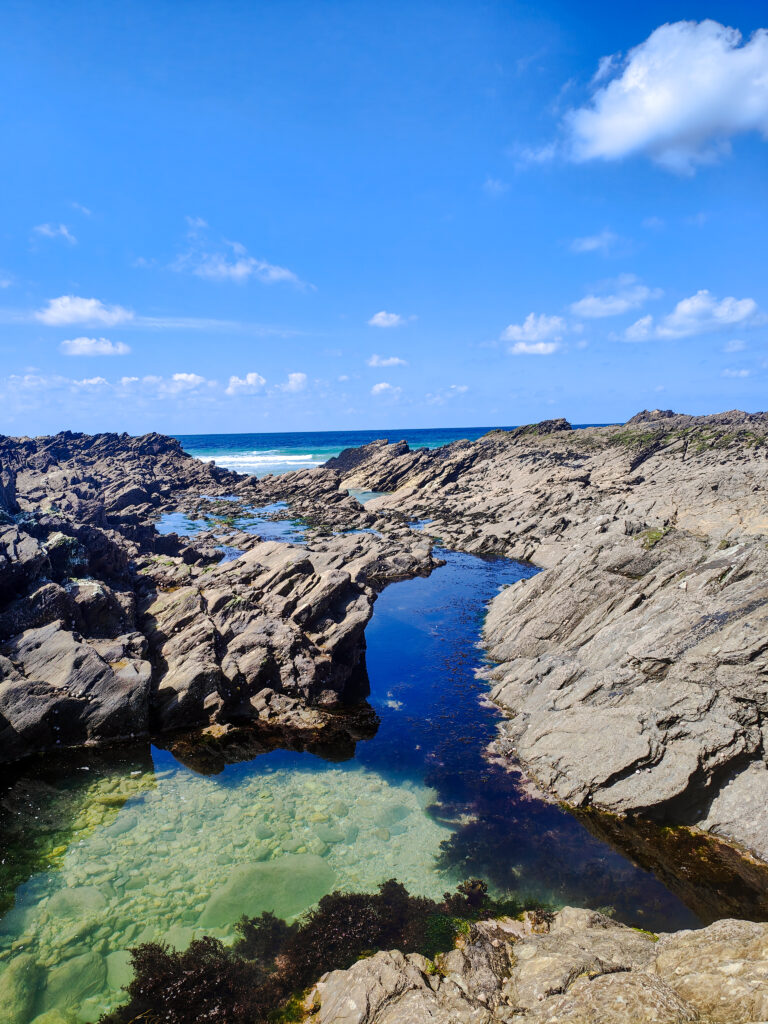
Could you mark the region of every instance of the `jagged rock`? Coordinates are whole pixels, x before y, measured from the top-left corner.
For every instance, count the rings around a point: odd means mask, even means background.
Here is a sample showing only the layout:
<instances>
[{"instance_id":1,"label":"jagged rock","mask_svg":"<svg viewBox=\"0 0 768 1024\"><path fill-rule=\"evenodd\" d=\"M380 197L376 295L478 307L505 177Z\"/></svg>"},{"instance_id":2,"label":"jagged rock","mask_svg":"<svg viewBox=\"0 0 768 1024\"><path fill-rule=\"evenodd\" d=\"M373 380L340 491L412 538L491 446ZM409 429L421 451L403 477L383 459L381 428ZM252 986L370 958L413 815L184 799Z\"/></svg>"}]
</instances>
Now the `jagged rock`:
<instances>
[{"instance_id":1,"label":"jagged rock","mask_svg":"<svg viewBox=\"0 0 768 1024\"><path fill-rule=\"evenodd\" d=\"M153 434L138 438L112 434L90 436L66 432L50 438L0 438L0 472L4 498L0 526L0 760L17 758L40 750L106 741L159 729L214 725L258 726L259 742L297 731L303 742L321 746L320 733L328 731L330 747L340 733L355 742L320 710L362 701L368 692L364 661L364 632L377 592L389 581L432 571L431 544L415 534L386 538L369 532L335 536L334 529L367 528L373 518L339 487L339 474L329 471L295 473L263 482L234 474L186 456L176 440ZM285 501L320 528L309 547L270 542L228 526L233 513ZM222 527L192 539L158 535L152 524L161 509L209 515L212 500L221 495ZM241 556L222 563L222 531ZM267 689L277 696L268 706L257 699Z\"/></svg>"},{"instance_id":2,"label":"jagged rock","mask_svg":"<svg viewBox=\"0 0 768 1024\"><path fill-rule=\"evenodd\" d=\"M434 452L372 445L341 465L342 485L392 492L365 506L375 513L432 521L426 530L451 545L477 554L501 554L535 562L547 571L504 591L492 602L484 631L489 652L496 664L490 672L493 699L510 715L497 749L524 762L538 783L574 805L594 804L620 813L637 812L668 821L698 825L739 842L768 860L768 741L768 567L766 501L768 485L768 415L733 411L704 418L657 411L641 413L624 426L545 432L546 427L492 432L471 445L462 441Z\"/></svg>"},{"instance_id":3,"label":"jagged rock","mask_svg":"<svg viewBox=\"0 0 768 1024\"><path fill-rule=\"evenodd\" d=\"M429 962L417 954L383 952L323 977L307 997L308 1020L316 1024L420 1024L425 1021L455 1024L678 1024L705 1020L712 1024L736 1024L764 1020L768 1014L768 924L724 920L699 931L685 931L657 937L616 924L597 912L565 907L548 925L529 914L523 921L485 921L474 926L460 947Z\"/></svg>"}]
</instances>

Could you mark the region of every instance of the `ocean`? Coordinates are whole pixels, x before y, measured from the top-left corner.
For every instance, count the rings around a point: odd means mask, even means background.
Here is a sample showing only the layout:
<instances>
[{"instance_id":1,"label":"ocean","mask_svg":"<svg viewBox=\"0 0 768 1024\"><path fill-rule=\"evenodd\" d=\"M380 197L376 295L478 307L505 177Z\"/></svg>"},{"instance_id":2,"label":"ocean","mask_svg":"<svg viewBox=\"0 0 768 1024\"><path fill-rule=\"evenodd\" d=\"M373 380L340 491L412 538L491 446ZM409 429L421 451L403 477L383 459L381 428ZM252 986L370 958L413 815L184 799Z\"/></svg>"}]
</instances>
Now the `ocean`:
<instances>
[{"instance_id":1,"label":"ocean","mask_svg":"<svg viewBox=\"0 0 768 1024\"><path fill-rule=\"evenodd\" d=\"M511 426L492 427L475 427L303 432L176 435L185 450L197 458L214 461L219 466L239 472L260 476L319 466L348 447L357 447L379 439L393 441L406 440L412 448L420 447L437 448L461 439L475 440L492 429L515 429ZM576 426L592 426L598 424L584 424Z\"/></svg>"}]
</instances>

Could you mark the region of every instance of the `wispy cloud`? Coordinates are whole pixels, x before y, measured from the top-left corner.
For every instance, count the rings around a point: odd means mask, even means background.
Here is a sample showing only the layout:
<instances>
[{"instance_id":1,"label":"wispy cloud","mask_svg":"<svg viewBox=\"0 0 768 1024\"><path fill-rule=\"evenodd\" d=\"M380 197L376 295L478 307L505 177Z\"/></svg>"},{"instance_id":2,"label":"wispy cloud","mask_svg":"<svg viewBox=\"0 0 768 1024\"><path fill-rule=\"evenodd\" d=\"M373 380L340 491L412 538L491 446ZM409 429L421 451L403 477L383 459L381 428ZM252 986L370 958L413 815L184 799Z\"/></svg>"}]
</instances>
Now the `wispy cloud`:
<instances>
[{"instance_id":1,"label":"wispy cloud","mask_svg":"<svg viewBox=\"0 0 768 1024\"><path fill-rule=\"evenodd\" d=\"M487 177L483 184L483 189L486 194L492 198L498 198L505 194L510 188L508 183L500 179L491 177Z\"/></svg>"},{"instance_id":2,"label":"wispy cloud","mask_svg":"<svg viewBox=\"0 0 768 1024\"><path fill-rule=\"evenodd\" d=\"M604 230L594 235L577 238L572 241L570 247L573 252L578 253L600 252L605 253L613 249L619 240L619 236L614 232L608 229Z\"/></svg>"},{"instance_id":3,"label":"wispy cloud","mask_svg":"<svg viewBox=\"0 0 768 1024\"><path fill-rule=\"evenodd\" d=\"M727 378L745 378L751 376L751 371L748 369L724 369L720 375Z\"/></svg>"},{"instance_id":4,"label":"wispy cloud","mask_svg":"<svg viewBox=\"0 0 768 1024\"><path fill-rule=\"evenodd\" d=\"M61 223L57 224L47 223L34 226L33 231L36 235L52 239L61 238L73 245L77 243L77 239L71 232L67 226Z\"/></svg>"},{"instance_id":5,"label":"wispy cloud","mask_svg":"<svg viewBox=\"0 0 768 1024\"><path fill-rule=\"evenodd\" d=\"M308 287L295 273L287 268L249 254L247 248L240 242L223 239L219 241L212 240L207 233L209 225L200 217L187 217L188 228L185 248L171 264L171 269L180 272L188 272L205 279L243 283L254 280L267 284L288 283L301 288Z\"/></svg>"},{"instance_id":6,"label":"wispy cloud","mask_svg":"<svg viewBox=\"0 0 768 1024\"><path fill-rule=\"evenodd\" d=\"M510 354L517 355L550 355L556 352L560 347L559 342L533 342L517 341L510 349Z\"/></svg>"},{"instance_id":7,"label":"wispy cloud","mask_svg":"<svg viewBox=\"0 0 768 1024\"><path fill-rule=\"evenodd\" d=\"M663 293L661 289L652 289L641 283L635 275L622 275L617 281L609 283L616 287L614 292L600 295L590 294L570 306L571 313L582 318L601 318L619 315L640 307L648 300L660 298Z\"/></svg>"},{"instance_id":8,"label":"wispy cloud","mask_svg":"<svg viewBox=\"0 0 768 1024\"><path fill-rule=\"evenodd\" d=\"M436 405L442 405L467 393L470 388L466 385L458 385L454 384L435 393L429 393L425 395L425 399L429 404Z\"/></svg>"},{"instance_id":9,"label":"wispy cloud","mask_svg":"<svg viewBox=\"0 0 768 1024\"><path fill-rule=\"evenodd\" d=\"M97 338L79 337L74 339L64 340L59 346L61 351L67 356L118 356L130 354L130 347L122 342L115 342L103 337Z\"/></svg>"},{"instance_id":10,"label":"wispy cloud","mask_svg":"<svg viewBox=\"0 0 768 1024\"><path fill-rule=\"evenodd\" d=\"M376 367L380 368L400 366L408 366L407 361L397 356L381 356L377 354L373 354L367 361L368 367Z\"/></svg>"},{"instance_id":11,"label":"wispy cloud","mask_svg":"<svg viewBox=\"0 0 768 1024\"><path fill-rule=\"evenodd\" d=\"M404 317L398 314L388 312L383 310L374 314L367 322L371 326L382 328L390 328L403 326L406 322Z\"/></svg>"}]
</instances>

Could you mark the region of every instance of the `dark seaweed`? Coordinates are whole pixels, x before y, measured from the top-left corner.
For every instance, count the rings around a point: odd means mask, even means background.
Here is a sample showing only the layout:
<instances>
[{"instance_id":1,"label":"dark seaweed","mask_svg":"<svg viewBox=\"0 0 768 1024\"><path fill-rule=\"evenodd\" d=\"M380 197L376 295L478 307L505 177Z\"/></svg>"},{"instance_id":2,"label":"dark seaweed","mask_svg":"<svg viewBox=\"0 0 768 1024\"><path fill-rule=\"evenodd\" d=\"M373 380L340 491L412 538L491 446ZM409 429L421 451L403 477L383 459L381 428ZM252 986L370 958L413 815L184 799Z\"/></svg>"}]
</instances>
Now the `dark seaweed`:
<instances>
[{"instance_id":1,"label":"dark seaweed","mask_svg":"<svg viewBox=\"0 0 768 1024\"><path fill-rule=\"evenodd\" d=\"M348 968L360 958L385 948L419 953L431 958L452 946L457 934L466 931L470 922L504 914L518 914L526 908L514 901L497 901L488 897L486 884L475 878L461 884L455 893L445 893L442 902L410 895L402 884L393 879L381 884L377 893L347 893L338 891L326 896L298 922L290 925L268 912L252 919L242 917L236 926L240 937L232 948L209 936L195 941L182 954L159 943L146 943L131 950L134 977L127 989L130 1002L100 1019L100 1024L133 1024L137 1021L162 1021L168 1024L263 1024L277 1020L288 1020L296 1006L296 997L327 971ZM546 917L549 911L535 907L537 913Z\"/></svg>"}]
</instances>

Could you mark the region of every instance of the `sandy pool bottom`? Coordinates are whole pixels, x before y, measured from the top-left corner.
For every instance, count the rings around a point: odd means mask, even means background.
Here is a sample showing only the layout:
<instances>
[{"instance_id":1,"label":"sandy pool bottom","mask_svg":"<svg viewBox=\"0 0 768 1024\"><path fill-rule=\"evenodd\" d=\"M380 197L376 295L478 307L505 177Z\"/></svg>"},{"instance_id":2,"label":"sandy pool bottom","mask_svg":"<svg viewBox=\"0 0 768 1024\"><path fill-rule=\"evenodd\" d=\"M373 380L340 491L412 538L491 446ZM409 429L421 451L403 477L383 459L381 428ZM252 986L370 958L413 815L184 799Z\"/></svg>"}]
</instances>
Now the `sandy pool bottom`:
<instances>
[{"instance_id":1,"label":"sandy pool bottom","mask_svg":"<svg viewBox=\"0 0 768 1024\"><path fill-rule=\"evenodd\" d=\"M438 897L456 881L435 868L441 842L450 833L426 813L435 792L409 780L393 782L359 765L330 765L308 756L309 770L296 767L242 771L224 782L179 769L100 778L90 788L68 846L60 849L56 868L35 875L17 889L15 906L0 922L0 983L6 1024L59 1024L92 1021L126 999L121 989L130 979L128 947L158 939L182 950L194 938L207 933L231 942L236 919L268 911L293 919L334 889L367 890L394 876L413 892Z\"/></svg>"}]
</instances>

